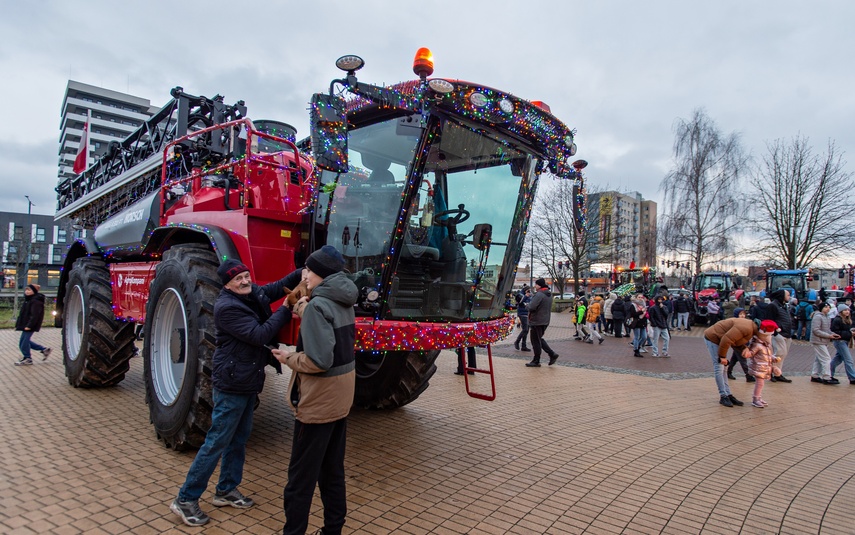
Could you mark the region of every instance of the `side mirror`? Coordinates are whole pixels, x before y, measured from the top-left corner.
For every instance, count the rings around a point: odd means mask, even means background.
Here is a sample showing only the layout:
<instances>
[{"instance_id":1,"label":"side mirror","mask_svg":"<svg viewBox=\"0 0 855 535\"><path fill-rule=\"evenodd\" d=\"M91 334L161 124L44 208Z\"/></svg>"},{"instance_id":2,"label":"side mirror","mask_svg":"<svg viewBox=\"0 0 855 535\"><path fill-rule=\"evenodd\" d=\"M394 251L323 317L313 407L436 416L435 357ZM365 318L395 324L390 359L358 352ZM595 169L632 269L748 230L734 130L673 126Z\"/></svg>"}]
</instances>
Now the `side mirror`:
<instances>
[{"instance_id":1,"label":"side mirror","mask_svg":"<svg viewBox=\"0 0 855 535\"><path fill-rule=\"evenodd\" d=\"M473 232L473 246L478 250L485 250L489 248L492 240L492 225L488 223L475 225Z\"/></svg>"},{"instance_id":2,"label":"side mirror","mask_svg":"<svg viewBox=\"0 0 855 535\"><path fill-rule=\"evenodd\" d=\"M348 172L347 122L344 98L318 93L313 95L310 108L311 143L313 155L317 166L322 169L338 173Z\"/></svg>"}]
</instances>

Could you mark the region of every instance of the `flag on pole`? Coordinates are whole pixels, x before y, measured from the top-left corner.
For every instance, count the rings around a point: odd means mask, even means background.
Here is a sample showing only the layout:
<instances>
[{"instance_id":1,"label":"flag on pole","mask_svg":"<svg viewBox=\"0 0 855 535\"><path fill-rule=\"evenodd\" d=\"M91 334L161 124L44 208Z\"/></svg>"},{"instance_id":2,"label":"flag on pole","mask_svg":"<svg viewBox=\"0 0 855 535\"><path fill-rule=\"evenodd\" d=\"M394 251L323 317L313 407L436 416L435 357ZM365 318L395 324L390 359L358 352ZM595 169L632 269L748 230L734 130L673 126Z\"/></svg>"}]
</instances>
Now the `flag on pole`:
<instances>
[{"instance_id":1,"label":"flag on pole","mask_svg":"<svg viewBox=\"0 0 855 535\"><path fill-rule=\"evenodd\" d=\"M91 110L87 110L87 119L84 125L79 147L73 166L73 173L80 174L89 167L89 131L91 119Z\"/></svg>"}]
</instances>

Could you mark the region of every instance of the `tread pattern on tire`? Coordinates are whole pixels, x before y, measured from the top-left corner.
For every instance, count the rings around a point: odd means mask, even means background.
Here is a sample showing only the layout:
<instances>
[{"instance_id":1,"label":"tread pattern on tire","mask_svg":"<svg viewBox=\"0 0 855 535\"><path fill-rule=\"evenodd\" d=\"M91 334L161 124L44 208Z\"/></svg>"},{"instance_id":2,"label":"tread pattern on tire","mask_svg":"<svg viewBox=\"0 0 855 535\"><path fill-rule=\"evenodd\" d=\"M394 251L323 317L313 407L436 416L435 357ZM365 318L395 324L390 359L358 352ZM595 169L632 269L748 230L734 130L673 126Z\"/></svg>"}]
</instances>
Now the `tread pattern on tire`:
<instances>
[{"instance_id":1,"label":"tread pattern on tire","mask_svg":"<svg viewBox=\"0 0 855 535\"><path fill-rule=\"evenodd\" d=\"M208 246L200 244L184 244L174 246L163 254L163 261L173 260L179 263L187 273L193 277L195 285L192 291L192 301L187 303L188 314L195 314L199 332L197 351L197 371L192 400L182 426L175 434L167 435L156 429L158 439L162 441L166 447L179 451L197 448L203 444L208 430L211 424L211 415L213 410L212 361L215 344L214 304L222 286L216 274L219 264L216 255ZM146 404L158 403L156 394L150 390L149 380L146 380ZM150 299L147 320L151 321L150 313L155 303ZM148 366L148 358L146 356L146 374L150 373ZM150 422L155 423L150 406Z\"/></svg>"},{"instance_id":2,"label":"tread pattern on tire","mask_svg":"<svg viewBox=\"0 0 855 535\"><path fill-rule=\"evenodd\" d=\"M381 366L372 374L367 376L357 375L354 406L367 409L394 409L405 405L417 399L429 386L429 380L437 370L435 363L440 351L385 352ZM360 358L359 351L356 359Z\"/></svg>"},{"instance_id":3,"label":"tread pattern on tire","mask_svg":"<svg viewBox=\"0 0 855 535\"><path fill-rule=\"evenodd\" d=\"M88 321L84 321L81 348L79 348L78 359L82 359L82 365L73 363L64 355L65 372L70 384L75 387L103 387L112 386L122 381L129 368L129 359L134 355L134 324L115 319L112 306L112 293L109 269L103 260L91 257L84 257L76 261L69 279L69 285L79 283L88 299L86 310ZM67 346L66 326L62 332L64 354Z\"/></svg>"}]
</instances>

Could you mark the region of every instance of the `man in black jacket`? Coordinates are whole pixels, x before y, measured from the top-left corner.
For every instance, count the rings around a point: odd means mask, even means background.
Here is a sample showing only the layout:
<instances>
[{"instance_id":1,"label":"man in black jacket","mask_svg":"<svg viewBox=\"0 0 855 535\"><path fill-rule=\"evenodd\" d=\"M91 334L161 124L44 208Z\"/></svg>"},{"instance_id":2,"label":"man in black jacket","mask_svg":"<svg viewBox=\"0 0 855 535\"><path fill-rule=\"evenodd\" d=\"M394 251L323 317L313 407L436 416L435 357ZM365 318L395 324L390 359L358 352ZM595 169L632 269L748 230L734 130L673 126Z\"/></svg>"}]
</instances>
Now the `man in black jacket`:
<instances>
[{"instance_id":1,"label":"man in black jacket","mask_svg":"<svg viewBox=\"0 0 855 535\"><path fill-rule=\"evenodd\" d=\"M32 334L39 331L43 323L45 296L39 292L40 288L39 284L29 284L24 290L25 300L17 319L15 329L21 332L19 347L23 356L21 360L15 362L15 366L25 366L32 365L31 348L41 352L45 361L50 354L52 349L31 341Z\"/></svg>"},{"instance_id":2,"label":"man in black jacket","mask_svg":"<svg viewBox=\"0 0 855 535\"><path fill-rule=\"evenodd\" d=\"M249 268L238 260L228 259L217 270L224 286L214 306L214 317L216 328L216 349L213 356L213 402L212 422L204 443L193 461L184 484L170 507L189 526L200 526L208 522L210 518L199 507L198 501L207 486L210 477L222 458L220 475L213 501L213 505L246 508L254 505L253 500L242 495L237 489L241 481L245 456L245 446L251 431L254 406L265 381L265 366L274 359L268 345L275 344L277 334L291 319L291 311L285 304L273 313L269 304L285 296L287 283L292 289L299 283L301 275L299 270L278 281L260 287L252 283Z\"/></svg>"},{"instance_id":3,"label":"man in black jacket","mask_svg":"<svg viewBox=\"0 0 855 535\"><path fill-rule=\"evenodd\" d=\"M543 278L539 278L535 282L538 290L528 306L529 312L530 334L532 348L534 353L533 358L530 362L526 363L526 367L540 367L540 362L541 352L544 351L550 356L548 364L551 365L555 363L559 355L553 351L543 338L543 336L550 322L551 316L552 296L548 286Z\"/></svg>"},{"instance_id":4,"label":"man in black jacket","mask_svg":"<svg viewBox=\"0 0 855 535\"><path fill-rule=\"evenodd\" d=\"M614 336L618 338L624 337L622 333L625 326L626 318L626 306L623 299L621 297L617 297L611 305L611 312L613 319ZM629 337L629 334L625 335Z\"/></svg>"},{"instance_id":5,"label":"man in black jacket","mask_svg":"<svg viewBox=\"0 0 855 535\"><path fill-rule=\"evenodd\" d=\"M690 304L683 293L681 293L674 303L674 310L678 318L677 325L677 330L690 330L689 321Z\"/></svg>"},{"instance_id":6,"label":"man in black jacket","mask_svg":"<svg viewBox=\"0 0 855 535\"><path fill-rule=\"evenodd\" d=\"M775 355L781 359L778 364L777 368L782 370L784 360L788 354L791 346L792 321L792 317L786 305L790 299L789 291L782 289L778 289L771 294L771 303L767 305L764 312L766 319L770 319L776 322L780 329L772 339ZM779 375L772 375L771 380L773 382L791 383L793 380L786 378L782 373Z\"/></svg>"},{"instance_id":7,"label":"man in black jacket","mask_svg":"<svg viewBox=\"0 0 855 535\"><path fill-rule=\"evenodd\" d=\"M665 299L662 295L656 298L656 304L648 309L649 320L650 324L653 328L653 357L660 357L659 344L660 337L664 341L661 353L661 357L669 357L668 353L670 338L670 333L668 329L668 312L665 303Z\"/></svg>"}]
</instances>

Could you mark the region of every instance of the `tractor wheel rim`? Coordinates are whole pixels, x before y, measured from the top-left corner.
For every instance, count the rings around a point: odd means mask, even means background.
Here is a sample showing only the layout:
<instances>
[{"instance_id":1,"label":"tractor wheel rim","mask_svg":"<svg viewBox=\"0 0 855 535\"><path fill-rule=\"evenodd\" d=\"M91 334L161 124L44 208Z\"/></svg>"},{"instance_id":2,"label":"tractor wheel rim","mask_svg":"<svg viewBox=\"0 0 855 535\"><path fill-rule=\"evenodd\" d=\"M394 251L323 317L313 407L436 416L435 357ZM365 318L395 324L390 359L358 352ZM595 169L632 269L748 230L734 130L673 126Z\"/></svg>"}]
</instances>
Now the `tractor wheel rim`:
<instances>
[{"instance_id":1,"label":"tractor wheel rim","mask_svg":"<svg viewBox=\"0 0 855 535\"><path fill-rule=\"evenodd\" d=\"M76 361L80 355L84 328L84 324L86 320L84 313L85 307L84 298L82 288L78 285L74 285L67 300L65 315L66 321L65 327L66 341L65 351L67 358L71 361Z\"/></svg>"},{"instance_id":2,"label":"tractor wheel rim","mask_svg":"<svg viewBox=\"0 0 855 535\"><path fill-rule=\"evenodd\" d=\"M178 398L185 375L186 359L189 347L187 338L188 328L188 321L183 299L174 288L167 288L159 299L151 321L151 354L150 361L152 381L159 402L166 406L172 405Z\"/></svg>"}]
</instances>

